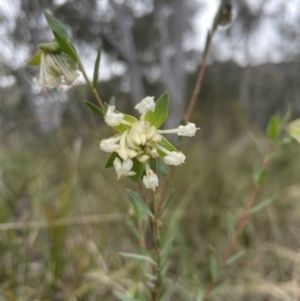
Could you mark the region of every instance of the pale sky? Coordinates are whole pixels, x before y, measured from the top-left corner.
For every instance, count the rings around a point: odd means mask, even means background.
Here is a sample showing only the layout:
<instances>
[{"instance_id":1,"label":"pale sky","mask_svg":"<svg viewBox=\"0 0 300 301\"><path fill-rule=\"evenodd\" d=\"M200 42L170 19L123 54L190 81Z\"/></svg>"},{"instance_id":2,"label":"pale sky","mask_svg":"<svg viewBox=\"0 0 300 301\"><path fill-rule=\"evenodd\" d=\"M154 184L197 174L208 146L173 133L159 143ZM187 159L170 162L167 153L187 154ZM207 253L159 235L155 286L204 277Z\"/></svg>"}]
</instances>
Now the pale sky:
<instances>
[{"instance_id":1,"label":"pale sky","mask_svg":"<svg viewBox=\"0 0 300 301\"><path fill-rule=\"evenodd\" d=\"M217 60L223 61L232 59L241 65L252 64L260 64L266 62L279 62L284 59L283 53L278 45L281 43L280 38L276 32L274 25L270 20L264 19L246 47L241 40L233 40L230 44L223 36L222 32L216 34L213 44ZM7 18L7 22L0 27L0 59L5 59L12 68L18 68L25 65L30 55L28 46L16 46L8 37L8 33L14 30L14 19L19 12L20 0L0 0L0 13ZM199 11L193 20L193 24L195 28L196 36L190 43L189 48L193 48L200 51L203 50L207 30L211 27L212 22L218 6L219 0L194 0L200 4L204 4L204 10ZM287 7L286 11L281 18L285 23L292 27L299 28L299 14L300 0L290 0L287 2L284 0L272 0L264 8L264 13L268 15L272 14L277 9L279 5L285 1ZM100 74L100 78L105 79L110 78L112 71L116 74L124 72L125 66L121 64L114 64L114 68L110 68L111 64L105 58L103 53L101 62L102 68ZM96 50L89 46L89 49L84 50L90 59L83 59L89 74L92 76L94 61L96 54ZM255 12L265 0L247 0L252 7ZM0 85L6 84L13 79L8 77L4 78L0 72ZM54 0L58 4L63 4L67 0ZM233 22L232 30L235 28ZM237 13L233 9L233 14ZM228 29L222 29L223 31Z\"/></svg>"}]
</instances>

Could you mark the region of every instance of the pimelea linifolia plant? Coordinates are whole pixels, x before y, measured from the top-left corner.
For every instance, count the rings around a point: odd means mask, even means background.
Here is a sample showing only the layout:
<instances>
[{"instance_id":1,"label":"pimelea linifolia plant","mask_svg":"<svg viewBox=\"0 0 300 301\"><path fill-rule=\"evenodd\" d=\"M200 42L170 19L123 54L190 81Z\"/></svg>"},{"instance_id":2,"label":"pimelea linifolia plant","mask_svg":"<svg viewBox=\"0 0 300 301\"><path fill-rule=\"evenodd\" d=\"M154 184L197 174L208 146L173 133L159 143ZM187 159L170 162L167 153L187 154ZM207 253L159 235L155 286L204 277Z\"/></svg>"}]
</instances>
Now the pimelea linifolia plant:
<instances>
[{"instance_id":1,"label":"pimelea linifolia plant","mask_svg":"<svg viewBox=\"0 0 300 301\"><path fill-rule=\"evenodd\" d=\"M38 77L34 79L35 83L44 88L62 87L62 85L72 85L80 75L77 71L81 71L87 83L91 89L99 106L87 101L87 106L100 116L112 130L112 136L96 143L102 151L110 153L105 167L114 167L118 180L124 177L129 177L138 183L140 189L143 193L139 195L135 191L127 190L132 200L132 210L140 240L141 254L125 253L119 253L124 257L142 262L146 285L139 291L114 291L115 296L122 301L151 300L172 300L172 295L176 290L175 286L167 286L164 277L166 270L166 265L162 260L161 249L164 244L160 237L161 215L171 196L166 196L172 177L173 167L184 163L186 159L185 155L177 148L170 143L164 136L170 134L193 137L199 128L189 120L201 87L211 43L214 34L219 26L227 26L232 21L231 3L227 0L222 0L213 22L212 28L208 33L197 80L183 120L177 129L160 129L167 117L169 102L168 93L163 94L155 103L153 96L145 96L134 108L141 114L139 118L117 111L114 103L107 104L102 101L96 89L98 80L100 57L100 51L96 59L93 81L89 80L76 49L68 37L67 31L63 25L46 11L45 17L54 35L54 40L39 45L39 50L32 58L29 63L35 66L40 65L40 72ZM300 143L300 119L295 120L288 124L288 116L281 117L277 115L270 119L267 129L269 144L261 161L255 165L253 174L254 186L241 217L236 221L230 217L228 221L228 225L230 236L229 244L222 256L217 259L215 255L210 258L209 265L212 280L207 289L199 289L196 298L200 300L206 300L219 283L219 276L226 266L233 263L242 256L242 252L234 254L236 242L250 215L268 205L274 200L273 196L261 202L254 206L261 186L266 178L268 165L275 148L288 143L293 138ZM166 165L170 165L169 172L164 182L160 185L157 162L161 158ZM145 243L145 221L144 216L149 216L149 220L152 225L152 243ZM149 189L151 193L151 204L146 201L144 189ZM162 187L160 201L157 194L159 185Z\"/></svg>"}]
</instances>

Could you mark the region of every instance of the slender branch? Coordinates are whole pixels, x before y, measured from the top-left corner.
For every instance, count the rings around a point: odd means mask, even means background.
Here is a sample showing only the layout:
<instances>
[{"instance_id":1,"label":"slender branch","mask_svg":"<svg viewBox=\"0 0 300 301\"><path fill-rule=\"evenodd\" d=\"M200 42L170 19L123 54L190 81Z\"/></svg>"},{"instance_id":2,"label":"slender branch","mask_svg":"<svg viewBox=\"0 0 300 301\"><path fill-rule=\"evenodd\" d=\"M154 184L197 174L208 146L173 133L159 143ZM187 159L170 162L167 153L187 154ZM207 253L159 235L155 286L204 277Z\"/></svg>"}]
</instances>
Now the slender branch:
<instances>
[{"instance_id":1,"label":"slender branch","mask_svg":"<svg viewBox=\"0 0 300 301\"><path fill-rule=\"evenodd\" d=\"M153 226L154 230L153 233L154 241L156 256L157 265L156 268L156 277L155 286L152 291L152 301L156 301L157 299L157 291L160 285L161 278L160 271L161 267L160 248L160 241L159 220L157 198L156 190L152 190L151 192L152 196L153 216L154 214L153 222Z\"/></svg>"},{"instance_id":2,"label":"slender branch","mask_svg":"<svg viewBox=\"0 0 300 301\"><path fill-rule=\"evenodd\" d=\"M223 268L226 263L230 257L236 245L237 239L239 236L249 218L250 212L251 209L256 200L259 190L261 186L260 184L255 184L255 185L248 200L246 207L238 223L237 227L223 256L220 264L220 268ZM271 147L271 142L270 142L266 152L262 160L261 165L261 170L264 171L267 169L272 148ZM217 280L213 280L208 287L202 300L205 301L210 294L217 284Z\"/></svg>"},{"instance_id":3,"label":"slender branch","mask_svg":"<svg viewBox=\"0 0 300 301\"><path fill-rule=\"evenodd\" d=\"M100 107L103 111L104 109L104 105L96 89L93 85L91 81L89 79L86 72L80 59L79 58L78 65L78 66L84 77L86 82L89 86Z\"/></svg>"}]
</instances>

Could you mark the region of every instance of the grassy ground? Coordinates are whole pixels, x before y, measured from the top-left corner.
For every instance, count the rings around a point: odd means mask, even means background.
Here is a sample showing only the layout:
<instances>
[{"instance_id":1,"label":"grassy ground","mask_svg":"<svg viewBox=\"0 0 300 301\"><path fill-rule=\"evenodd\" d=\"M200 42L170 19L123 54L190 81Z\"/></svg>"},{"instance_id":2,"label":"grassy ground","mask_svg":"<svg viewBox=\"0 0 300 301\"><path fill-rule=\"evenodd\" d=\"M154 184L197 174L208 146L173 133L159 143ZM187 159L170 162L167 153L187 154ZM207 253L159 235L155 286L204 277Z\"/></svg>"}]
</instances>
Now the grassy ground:
<instances>
[{"instance_id":1,"label":"grassy ground","mask_svg":"<svg viewBox=\"0 0 300 301\"><path fill-rule=\"evenodd\" d=\"M28 130L15 130L2 136L0 157L0 300L115 300L111 293L113 289L129 288L132 292L144 287L139 264L120 257L119 252L135 252L139 244L131 226L125 188L138 189L128 178L116 183L114 171L103 168L107 155L99 151L94 145L95 140L86 129L74 130L65 127L50 135L37 139L35 133ZM211 280L208 261L212 254L221 257L228 243L227 219L229 215L237 220L252 189L252 168L254 163L260 159L260 153L246 133L228 142L222 135L207 140L205 133L200 133L183 149L187 157L186 164L177 168L171 187L175 187L174 196L162 219L162 236L164 240L176 234L170 250L169 269L167 283L176 279L176 292L170 300L196 300L201 288L205 288ZM300 300L299 271L300 177L300 164L299 145L293 144L280 149L273 158L267 179L259 195L258 202L270 196L277 197L271 205L252 216L240 238L236 250L245 250L244 256L224 271L220 278L223 284L211 295L211 300ZM259 138L262 151L266 143L263 138ZM93 132L104 132L101 128Z\"/></svg>"}]
</instances>

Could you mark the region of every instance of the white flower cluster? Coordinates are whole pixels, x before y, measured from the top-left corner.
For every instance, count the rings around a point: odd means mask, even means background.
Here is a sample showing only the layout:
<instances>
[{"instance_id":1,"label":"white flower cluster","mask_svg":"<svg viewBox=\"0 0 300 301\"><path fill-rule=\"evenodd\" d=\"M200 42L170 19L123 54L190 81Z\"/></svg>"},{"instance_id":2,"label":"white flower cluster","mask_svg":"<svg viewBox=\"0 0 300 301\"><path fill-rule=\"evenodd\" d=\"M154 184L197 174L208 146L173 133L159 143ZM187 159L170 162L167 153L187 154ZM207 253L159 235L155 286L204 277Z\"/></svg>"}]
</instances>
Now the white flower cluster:
<instances>
[{"instance_id":1,"label":"white flower cluster","mask_svg":"<svg viewBox=\"0 0 300 301\"><path fill-rule=\"evenodd\" d=\"M71 85L76 80L79 75L76 71L77 71L77 63L72 60L68 55L62 52L60 53L55 53L47 52L43 51L41 55L40 72L39 77L34 79L34 82L39 85L48 88L58 87L62 85Z\"/></svg>"},{"instance_id":2,"label":"white flower cluster","mask_svg":"<svg viewBox=\"0 0 300 301\"><path fill-rule=\"evenodd\" d=\"M179 151L171 151L166 148L160 143L163 139L162 134L175 133L181 136L193 137L198 129L193 122L184 126L180 125L177 129L167 130L160 130L144 119L148 111L155 112L155 105L154 98L148 96L134 107L141 113L140 119L133 122L129 122L124 119L125 115L115 111L115 106L109 106L106 112L104 119L109 126L114 127L121 125L125 125L127 129L113 137L107 139L103 139L99 144L100 149L106 152L115 152L119 155L114 159L113 164L117 174L117 179L127 176L133 176L137 173L132 170L133 164L132 158L134 158L144 165L145 174L143 177L143 182L147 189L155 189L158 185L158 177L150 167L149 162L150 157L154 158L158 157L162 157L165 163L169 165L179 165L185 162L185 155Z\"/></svg>"}]
</instances>

